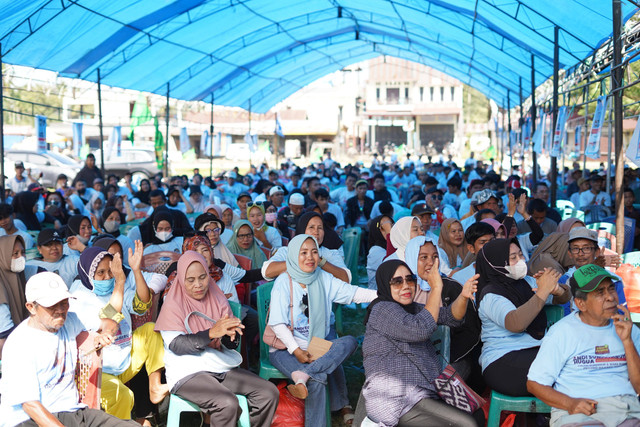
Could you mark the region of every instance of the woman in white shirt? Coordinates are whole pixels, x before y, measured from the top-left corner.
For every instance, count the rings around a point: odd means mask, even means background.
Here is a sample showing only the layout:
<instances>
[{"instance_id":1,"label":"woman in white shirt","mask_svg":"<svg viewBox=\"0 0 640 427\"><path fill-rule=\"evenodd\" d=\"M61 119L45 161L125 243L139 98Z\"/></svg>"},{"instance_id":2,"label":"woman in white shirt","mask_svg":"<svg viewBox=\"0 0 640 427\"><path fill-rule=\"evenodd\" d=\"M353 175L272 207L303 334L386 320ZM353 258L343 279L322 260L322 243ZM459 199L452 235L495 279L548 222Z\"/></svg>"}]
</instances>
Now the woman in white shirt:
<instances>
[{"instance_id":1,"label":"woman in white shirt","mask_svg":"<svg viewBox=\"0 0 640 427\"><path fill-rule=\"evenodd\" d=\"M326 425L326 402L325 385L332 374L356 349L357 343L354 337L348 336L332 339L330 335L330 314L333 303L348 304L353 302L360 303L372 301L377 295L375 291L351 286L317 267L320 260L317 240L310 235L302 234L293 238L289 244L286 263L286 273L279 275L273 286L268 323L273 329L276 336L287 348L282 350L271 347L269 356L272 364L296 383L289 386L289 390L294 396L305 399L305 426L310 427ZM329 351L315 360L307 350L312 338L328 339L332 342ZM331 409L336 410L343 408L349 403L345 402L332 402Z\"/></svg>"},{"instance_id":2,"label":"woman in white shirt","mask_svg":"<svg viewBox=\"0 0 640 427\"><path fill-rule=\"evenodd\" d=\"M393 219L385 215L381 215L371 219L369 223L369 250L367 258L368 289L377 289L376 278L376 271L386 256L387 238L394 224Z\"/></svg>"}]
</instances>

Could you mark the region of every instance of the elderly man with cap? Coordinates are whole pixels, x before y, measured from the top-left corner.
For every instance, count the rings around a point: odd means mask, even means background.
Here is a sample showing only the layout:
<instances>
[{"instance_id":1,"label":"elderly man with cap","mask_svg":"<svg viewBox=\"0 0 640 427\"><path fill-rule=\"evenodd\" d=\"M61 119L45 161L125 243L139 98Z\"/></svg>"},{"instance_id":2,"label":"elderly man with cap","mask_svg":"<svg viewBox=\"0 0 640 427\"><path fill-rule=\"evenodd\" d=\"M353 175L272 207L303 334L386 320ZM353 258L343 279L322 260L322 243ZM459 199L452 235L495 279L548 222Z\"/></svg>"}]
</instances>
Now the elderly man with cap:
<instances>
[{"instance_id":1,"label":"elderly man with cap","mask_svg":"<svg viewBox=\"0 0 640 427\"><path fill-rule=\"evenodd\" d=\"M43 229L39 234L37 240L37 248L40 256L28 261L25 270L26 278L28 279L37 273L45 271L53 272L61 276L65 284L70 285L78 274L77 265L79 257L75 255L65 255L63 252L63 239L60 233L53 229Z\"/></svg>"},{"instance_id":2,"label":"elderly man with cap","mask_svg":"<svg viewBox=\"0 0 640 427\"><path fill-rule=\"evenodd\" d=\"M273 205L278 210L284 206L284 192L283 188L278 185L275 185L269 190L268 195L268 199Z\"/></svg>"},{"instance_id":3,"label":"elderly man with cap","mask_svg":"<svg viewBox=\"0 0 640 427\"><path fill-rule=\"evenodd\" d=\"M101 426L109 427L138 425L134 422L120 420L99 410L87 408L85 404L79 402L78 390L75 381L75 375L78 353L76 338L85 328L76 315L68 312L70 294L60 276L49 272L34 275L26 284L26 307L31 315L17 326L7 340L3 352L2 400L0 407L0 419L5 426ZM108 333L100 333L93 344L100 347L112 344L114 337Z\"/></svg>"},{"instance_id":4,"label":"elderly man with cap","mask_svg":"<svg viewBox=\"0 0 640 427\"><path fill-rule=\"evenodd\" d=\"M636 395L640 392L640 356L637 349L640 344L640 331L632 323L628 309L619 303L614 284L616 278L600 266L589 264L578 268L569 282L578 312L570 314L552 326L543 339L540 349L528 373L527 390L552 407L550 426L576 425L585 426L640 426L640 404Z\"/></svg>"},{"instance_id":5,"label":"elderly man with cap","mask_svg":"<svg viewBox=\"0 0 640 427\"><path fill-rule=\"evenodd\" d=\"M476 192L473 196L471 201L469 213L462 218L461 223L465 231L471 224L476 223L475 213L483 209L488 209L493 211L497 215L500 213L499 200L495 193L489 189L484 189L484 190Z\"/></svg>"},{"instance_id":6,"label":"elderly man with cap","mask_svg":"<svg viewBox=\"0 0 640 427\"><path fill-rule=\"evenodd\" d=\"M24 165L22 161L17 161L19 162L15 162L15 176L9 179L6 184L7 188L11 191L12 196L22 191L26 191L29 184L34 182L37 180L31 176L31 170L27 170L27 177L24 176L25 169Z\"/></svg>"}]
</instances>

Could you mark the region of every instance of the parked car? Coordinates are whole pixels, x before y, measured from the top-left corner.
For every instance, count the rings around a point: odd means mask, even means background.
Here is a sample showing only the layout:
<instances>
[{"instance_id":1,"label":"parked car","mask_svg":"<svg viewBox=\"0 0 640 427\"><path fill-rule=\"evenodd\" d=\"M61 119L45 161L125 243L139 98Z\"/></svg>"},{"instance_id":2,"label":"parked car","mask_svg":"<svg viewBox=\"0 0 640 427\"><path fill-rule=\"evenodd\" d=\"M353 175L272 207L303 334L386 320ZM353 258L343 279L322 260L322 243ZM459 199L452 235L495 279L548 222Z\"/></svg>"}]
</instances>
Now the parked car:
<instances>
[{"instance_id":1,"label":"parked car","mask_svg":"<svg viewBox=\"0 0 640 427\"><path fill-rule=\"evenodd\" d=\"M56 180L59 174L66 174L70 183L84 165L64 155L49 151L43 152L39 152L24 150L10 150L5 152L5 156L12 162L22 161L25 165L25 168L32 168L32 175L42 171L42 176L40 180L41 185L47 188L55 188ZM5 176L11 177L15 175L15 169L5 170Z\"/></svg>"},{"instance_id":2,"label":"parked car","mask_svg":"<svg viewBox=\"0 0 640 427\"><path fill-rule=\"evenodd\" d=\"M107 158L105 152L105 174L114 174L121 178L124 176L125 172L131 172L134 177L134 182L143 178L149 178L162 171L157 166L155 156L155 152L151 150L131 148L132 149L122 149L120 158L113 153ZM100 153L99 149L94 152L97 167L101 167Z\"/></svg>"}]
</instances>

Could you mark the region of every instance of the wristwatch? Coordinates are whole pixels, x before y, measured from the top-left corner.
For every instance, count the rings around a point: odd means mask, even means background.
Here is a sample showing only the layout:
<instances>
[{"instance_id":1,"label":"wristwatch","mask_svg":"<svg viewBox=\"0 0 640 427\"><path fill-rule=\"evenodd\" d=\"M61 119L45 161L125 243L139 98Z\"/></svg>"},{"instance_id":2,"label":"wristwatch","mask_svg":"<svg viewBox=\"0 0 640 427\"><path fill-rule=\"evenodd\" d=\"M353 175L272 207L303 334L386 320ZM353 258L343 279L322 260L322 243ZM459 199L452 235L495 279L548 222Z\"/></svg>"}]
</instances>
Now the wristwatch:
<instances>
[{"instance_id":1,"label":"wristwatch","mask_svg":"<svg viewBox=\"0 0 640 427\"><path fill-rule=\"evenodd\" d=\"M323 257L320 260L319 264L317 265L321 268L327 263L327 259Z\"/></svg>"}]
</instances>

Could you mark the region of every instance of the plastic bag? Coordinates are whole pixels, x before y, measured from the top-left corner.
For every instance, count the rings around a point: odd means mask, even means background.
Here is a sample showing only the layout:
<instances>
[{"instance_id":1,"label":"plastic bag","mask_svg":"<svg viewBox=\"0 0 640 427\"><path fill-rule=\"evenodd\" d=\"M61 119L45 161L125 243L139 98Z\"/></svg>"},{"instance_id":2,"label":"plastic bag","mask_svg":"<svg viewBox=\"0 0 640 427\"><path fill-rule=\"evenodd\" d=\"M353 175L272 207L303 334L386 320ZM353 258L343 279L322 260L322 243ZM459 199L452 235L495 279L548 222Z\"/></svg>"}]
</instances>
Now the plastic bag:
<instances>
[{"instance_id":1,"label":"plastic bag","mask_svg":"<svg viewBox=\"0 0 640 427\"><path fill-rule=\"evenodd\" d=\"M624 286L624 293L629 311L633 313L640 313L640 267L635 267L630 264L623 264L614 272L622 279Z\"/></svg>"},{"instance_id":2,"label":"plastic bag","mask_svg":"<svg viewBox=\"0 0 640 427\"><path fill-rule=\"evenodd\" d=\"M277 385L279 392L279 403L271 425L271 427L304 427L305 417L305 405L304 400L292 396L286 387L288 382L284 381L280 381Z\"/></svg>"}]
</instances>

